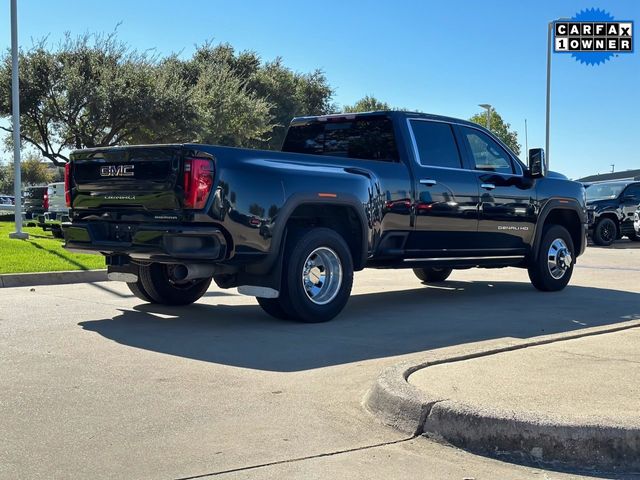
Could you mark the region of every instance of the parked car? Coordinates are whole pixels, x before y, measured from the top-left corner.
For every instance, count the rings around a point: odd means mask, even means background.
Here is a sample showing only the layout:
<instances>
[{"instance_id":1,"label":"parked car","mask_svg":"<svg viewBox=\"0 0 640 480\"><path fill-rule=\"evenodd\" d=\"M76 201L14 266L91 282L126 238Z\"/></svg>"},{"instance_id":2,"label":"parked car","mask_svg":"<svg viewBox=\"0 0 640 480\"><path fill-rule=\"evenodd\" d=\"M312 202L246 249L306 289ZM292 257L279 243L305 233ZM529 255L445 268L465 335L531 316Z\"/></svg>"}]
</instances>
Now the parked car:
<instances>
[{"instance_id":1,"label":"parked car","mask_svg":"<svg viewBox=\"0 0 640 480\"><path fill-rule=\"evenodd\" d=\"M640 205L638 205L638 207L635 212L634 215L634 228L636 236L636 237L640 237Z\"/></svg>"},{"instance_id":2,"label":"parked car","mask_svg":"<svg viewBox=\"0 0 640 480\"><path fill-rule=\"evenodd\" d=\"M291 122L281 152L192 144L97 148L73 151L65 172L71 221L62 225L68 250L105 254L109 279L126 281L133 294L150 303L192 304L206 292L212 279L222 288L238 287L240 293L255 296L262 309L276 317L311 322L327 321L343 310L351 292L353 272L366 268L412 268L421 282L444 281L455 268L514 266L527 269L533 286L544 291L562 290L570 280L576 258L583 253L586 242L586 209L583 185L546 170L542 149L531 149L528 168L497 137L477 124L441 116L401 112L373 112L297 118Z\"/></svg>"},{"instance_id":3,"label":"parked car","mask_svg":"<svg viewBox=\"0 0 640 480\"><path fill-rule=\"evenodd\" d=\"M68 220L69 207L66 205L65 194L65 186L64 182L51 183L47 187L47 194L45 198L44 206L46 210L43 214L38 215L38 225L46 231L50 230L53 236L59 238L63 238L61 223Z\"/></svg>"},{"instance_id":4,"label":"parked car","mask_svg":"<svg viewBox=\"0 0 640 480\"><path fill-rule=\"evenodd\" d=\"M32 186L24 189L24 196L23 209L26 220L37 219L37 216L45 212L46 210L45 204L47 195L47 186Z\"/></svg>"},{"instance_id":5,"label":"parked car","mask_svg":"<svg viewBox=\"0 0 640 480\"><path fill-rule=\"evenodd\" d=\"M15 208L15 204L13 199L14 198L8 195L0 195L0 212L13 212Z\"/></svg>"},{"instance_id":6,"label":"parked car","mask_svg":"<svg viewBox=\"0 0 640 480\"><path fill-rule=\"evenodd\" d=\"M609 246L616 240L625 236L634 241L640 241L640 236L636 233L633 223L634 214L640 202L640 181L610 181L608 182L599 182L586 185L586 192L589 233L595 245Z\"/></svg>"}]
</instances>

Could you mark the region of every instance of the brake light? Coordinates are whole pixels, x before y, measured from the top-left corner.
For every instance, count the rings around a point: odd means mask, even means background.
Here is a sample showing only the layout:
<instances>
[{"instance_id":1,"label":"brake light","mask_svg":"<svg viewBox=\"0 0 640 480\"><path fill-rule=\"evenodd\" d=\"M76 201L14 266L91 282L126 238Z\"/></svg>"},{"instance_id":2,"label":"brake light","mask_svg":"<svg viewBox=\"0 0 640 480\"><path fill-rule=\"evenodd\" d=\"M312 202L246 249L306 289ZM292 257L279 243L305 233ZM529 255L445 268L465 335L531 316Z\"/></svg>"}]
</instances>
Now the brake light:
<instances>
[{"instance_id":1,"label":"brake light","mask_svg":"<svg viewBox=\"0 0 640 480\"><path fill-rule=\"evenodd\" d=\"M43 197L43 207L46 212L49 208L49 198L47 193L45 193Z\"/></svg>"},{"instance_id":2,"label":"brake light","mask_svg":"<svg viewBox=\"0 0 640 480\"><path fill-rule=\"evenodd\" d=\"M213 168L212 163L209 159L194 158L185 160L184 169L184 207L191 209L201 209L205 207L208 197L213 185Z\"/></svg>"},{"instance_id":3,"label":"brake light","mask_svg":"<svg viewBox=\"0 0 640 480\"><path fill-rule=\"evenodd\" d=\"M71 207L71 165L68 161L65 165L64 179L65 197L66 206Z\"/></svg>"}]
</instances>

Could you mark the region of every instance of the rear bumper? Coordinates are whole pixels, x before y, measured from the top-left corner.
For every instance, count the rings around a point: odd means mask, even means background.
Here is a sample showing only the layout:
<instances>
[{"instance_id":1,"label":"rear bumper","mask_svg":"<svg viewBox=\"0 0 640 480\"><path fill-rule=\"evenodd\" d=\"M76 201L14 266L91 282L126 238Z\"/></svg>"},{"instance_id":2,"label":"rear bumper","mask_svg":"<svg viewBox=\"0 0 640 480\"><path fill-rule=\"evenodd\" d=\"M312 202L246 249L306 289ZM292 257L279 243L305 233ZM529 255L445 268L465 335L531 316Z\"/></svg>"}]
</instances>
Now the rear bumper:
<instances>
[{"instance_id":1,"label":"rear bumper","mask_svg":"<svg viewBox=\"0 0 640 480\"><path fill-rule=\"evenodd\" d=\"M227 244L220 228L205 226L190 226L155 224L130 224L95 221L97 222L62 223L65 241L65 248L73 252L88 253L123 254L135 259L143 259L164 262L192 260L208 262L224 260L227 250Z\"/></svg>"}]
</instances>

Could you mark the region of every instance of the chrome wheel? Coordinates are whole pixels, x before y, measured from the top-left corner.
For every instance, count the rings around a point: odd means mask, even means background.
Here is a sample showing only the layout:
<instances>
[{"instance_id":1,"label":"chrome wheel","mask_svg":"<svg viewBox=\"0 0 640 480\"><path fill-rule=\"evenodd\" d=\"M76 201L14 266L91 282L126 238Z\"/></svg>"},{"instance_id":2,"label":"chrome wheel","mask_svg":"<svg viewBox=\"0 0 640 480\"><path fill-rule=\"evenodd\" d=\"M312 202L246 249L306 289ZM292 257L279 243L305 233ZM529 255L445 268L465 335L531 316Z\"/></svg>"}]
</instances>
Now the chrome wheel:
<instances>
[{"instance_id":1,"label":"chrome wheel","mask_svg":"<svg viewBox=\"0 0 640 480\"><path fill-rule=\"evenodd\" d=\"M303 287L308 298L314 303L318 305L323 305L329 303L335 298L339 291L342 283L342 265L340 259L334 250L326 247L319 247L312 251L305 261L302 274L302 281Z\"/></svg>"},{"instance_id":2,"label":"chrome wheel","mask_svg":"<svg viewBox=\"0 0 640 480\"><path fill-rule=\"evenodd\" d=\"M573 261L571 253L563 239L557 237L551 244L548 252L547 261L549 272L552 277L557 280L563 277L567 271L571 266Z\"/></svg>"}]
</instances>

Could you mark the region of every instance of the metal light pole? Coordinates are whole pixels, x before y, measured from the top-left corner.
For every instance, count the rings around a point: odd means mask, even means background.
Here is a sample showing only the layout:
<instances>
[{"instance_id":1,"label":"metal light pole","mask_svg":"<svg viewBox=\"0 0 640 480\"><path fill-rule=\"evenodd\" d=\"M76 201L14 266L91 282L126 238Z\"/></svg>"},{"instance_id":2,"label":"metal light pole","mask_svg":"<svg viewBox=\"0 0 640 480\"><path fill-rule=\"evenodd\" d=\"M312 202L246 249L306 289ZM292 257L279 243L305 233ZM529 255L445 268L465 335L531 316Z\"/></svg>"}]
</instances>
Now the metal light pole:
<instances>
[{"instance_id":1,"label":"metal light pole","mask_svg":"<svg viewBox=\"0 0 640 480\"><path fill-rule=\"evenodd\" d=\"M11 37L12 59L12 113L13 133L14 155L14 185L15 207L15 225L16 231L9 234L9 238L24 239L28 239L28 234L22 232L22 208L21 185L20 141L20 122L19 99L18 47L17 24L17 0L11 0Z\"/></svg>"},{"instance_id":2,"label":"metal light pole","mask_svg":"<svg viewBox=\"0 0 640 480\"><path fill-rule=\"evenodd\" d=\"M490 130L490 121L492 106L489 104L479 104L479 106L485 109L486 109L487 127L488 130Z\"/></svg>"}]
</instances>

